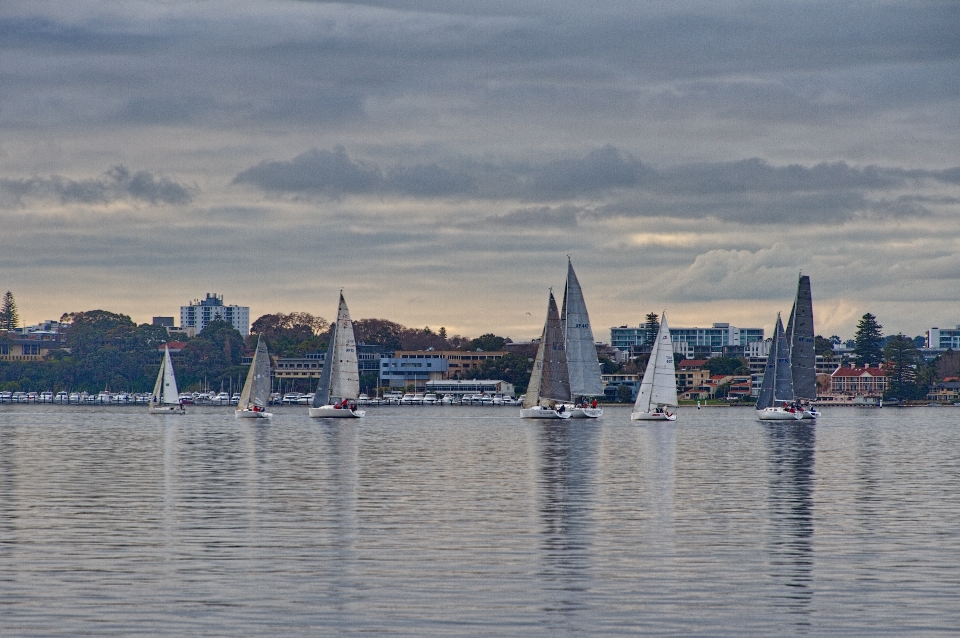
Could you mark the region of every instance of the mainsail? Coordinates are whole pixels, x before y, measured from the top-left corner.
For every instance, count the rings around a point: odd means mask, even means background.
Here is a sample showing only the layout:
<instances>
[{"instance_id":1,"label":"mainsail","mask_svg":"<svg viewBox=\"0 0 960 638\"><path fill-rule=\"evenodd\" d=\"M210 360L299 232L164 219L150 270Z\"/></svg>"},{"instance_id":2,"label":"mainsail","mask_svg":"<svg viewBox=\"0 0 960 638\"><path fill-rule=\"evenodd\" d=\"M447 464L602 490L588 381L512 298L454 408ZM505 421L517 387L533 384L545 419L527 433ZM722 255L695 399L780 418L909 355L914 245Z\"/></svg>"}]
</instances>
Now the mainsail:
<instances>
[{"instance_id":1,"label":"mainsail","mask_svg":"<svg viewBox=\"0 0 960 638\"><path fill-rule=\"evenodd\" d=\"M581 288L571 263L568 257L568 270L563 302L561 317L564 332L571 398L602 395L603 389L595 343L586 306Z\"/></svg>"},{"instance_id":2,"label":"mainsail","mask_svg":"<svg viewBox=\"0 0 960 638\"><path fill-rule=\"evenodd\" d=\"M552 402L560 402L570 400L570 385L563 330L555 299L551 290L549 297L547 316L533 371L524 402L523 407L528 409L539 405L541 399L546 399Z\"/></svg>"},{"instance_id":3,"label":"mainsail","mask_svg":"<svg viewBox=\"0 0 960 638\"><path fill-rule=\"evenodd\" d=\"M791 367L790 362L790 348L779 313L778 314L771 349L765 366L763 379L756 407L760 410L770 407L774 407L777 403L786 402L790 403L795 400Z\"/></svg>"},{"instance_id":4,"label":"mainsail","mask_svg":"<svg viewBox=\"0 0 960 638\"><path fill-rule=\"evenodd\" d=\"M651 412L658 406L678 406L673 346L665 314L662 315L659 331L648 361L635 404L634 411L647 413Z\"/></svg>"},{"instance_id":5,"label":"mainsail","mask_svg":"<svg viewBox=\"0 0 960 638\"><path fill-rule=\"evenodd\" d=\"M151 402L155 405L161 404L174 405L179 404L179 396L170 354L169 347L165 345L164 355L155 385Z\"/></svg>"},{"instance_id":6,"label":"mainsail","mask_svg":"<svg viewBox=\"0 0 960 638\"><path fill-rule=\"evenodd\" d=\"M259 334L257 346L238 404L238 410L249 409L253 406L265 408L269 398L271 384L270 375L270 361L266 345Z\"/></svg>"},{"instance_id":7,"label":"mainsail","mask_svg":"<svg viewBox=\"0 0 960 638\"><path fill-rule=\"evenodd\" d=\"M351 318L344 298L341 291L337 319L332 331L318 389L312 403L312 408L327 405L332 397L339 399L350 398L357 398L359 394L359 373L357 352Z\"/></svg>"},{"instance_id":8,"label":"mainsail","mask_svg":"<svg viewBox=\"0 0 960 638\"><path fill-rule=\"evenodd\" d=\"M800 275L796 299L787 325L786 334L790 344L790 356L794 396L798 398L813 400L817 399L817 387L816 382L814 330L811 289L809 276Z\"/></svg>"}]
</instances>

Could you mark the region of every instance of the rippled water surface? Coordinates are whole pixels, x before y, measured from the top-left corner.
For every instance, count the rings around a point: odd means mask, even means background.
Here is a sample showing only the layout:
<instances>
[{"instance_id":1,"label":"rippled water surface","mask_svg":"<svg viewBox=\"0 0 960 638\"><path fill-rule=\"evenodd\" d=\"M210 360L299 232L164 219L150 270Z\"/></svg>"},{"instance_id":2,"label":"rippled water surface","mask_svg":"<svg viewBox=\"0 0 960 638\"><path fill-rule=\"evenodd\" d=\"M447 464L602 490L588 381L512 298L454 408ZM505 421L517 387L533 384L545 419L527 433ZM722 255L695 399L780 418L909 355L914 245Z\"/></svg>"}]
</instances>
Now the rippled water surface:
<instances>
[{"instance_id":1,"label":"rippled water surface","mask_svg":"<svg viewBox=\"0 0 960 638\"><path fill-rule=\"evenodd\" d=\"M871 409L829 408L818 424L760 423L749 409L682 409L676 425L633 425L626 409L609 409L599 421L525 421L511 408L371 408L364 420L327 422L307 418L305 408L278 408L271 424L234 419L230 409L196 408L185 416L149 416L140 408L0 405L0 635L35 635L503 635L947 635L960 629L960 408Z\"/></svg>"}]
</instances>

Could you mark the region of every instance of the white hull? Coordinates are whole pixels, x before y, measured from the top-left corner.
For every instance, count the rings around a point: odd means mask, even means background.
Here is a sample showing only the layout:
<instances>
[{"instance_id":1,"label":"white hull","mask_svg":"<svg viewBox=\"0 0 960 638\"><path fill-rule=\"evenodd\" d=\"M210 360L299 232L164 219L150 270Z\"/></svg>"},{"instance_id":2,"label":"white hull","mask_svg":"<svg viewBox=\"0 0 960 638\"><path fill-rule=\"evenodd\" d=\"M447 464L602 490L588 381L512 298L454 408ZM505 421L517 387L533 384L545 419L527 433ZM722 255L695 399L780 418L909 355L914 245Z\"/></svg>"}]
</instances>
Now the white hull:
<instances>
[{"instance_id":1,"label":"white hull","mask_svg":"<svg viewBox=\"0 0 960 638\"><path fill-rule=\"evenodd\" d=\"M757 411L758 418L763 421L778 421L783 420L787 421L794 420L799 420L803 418L801 412L790 412L782 408L776 407L772 407Z\"/></svg>"},{"instance_id":2,"label":"white hull","mask_svg":"<svg viewBox=\"0 0 960 638\"><path fill-rule=\"evenodd\" d=\"M811 408L802 412L801 419L814 420L820 416L821 416L821 412L815 409Z\"/></svg>"},{"instance_id":3,"label":"white hull","mask_svg":"<svg viewBox=\"0 0 960 638\"><path fill-rule=\"evenodd\" d=\"M568 407L567 409L570 413L570 418L578 419L581 418L599 418L603 413L602 408L581 408L577 407L573 408Z\"/></svg>"},{"instance_id":4,"label":"white hull","mask_svg":"<svg viewBox=\"0 0 960 638\"><path fill-rule=\"evenodd\" d=\"M266 412L259 412L243 409L245 410L235 410L235 417L239 419L242 418L270 418L273 416L272 413Z\"/></svg>"},{"instance_id":5,"label":"white hull","mask_svg":"<svg viewBox=\"0 0 960 638\"><path fill-rule=\"evenodd\" d=\"M149 414L184 414L185 412L184 407L177 405L152 405L148 408Z\"/></svg>"},{"instance_id":6,"label":"white hull","mask_svg":"<svg viewBox=\"0 0 960 638\"><path fill-rule=\"evenodd\" d=\"M569 411L565 411L561 413L551 409L537 406L530 408L521 408L521 418L538 419L568 419L572 417Z\"/></svg>"},{"instance_id":7,"label":"white hull","mask_svg":"<svg viewBox=\"0 0 960 638\"><path fill-rule=\"evenodd\" d=\"M631 412L631 420L656 421L676 421L677 416L676 413L669 414L665 412Z\"/></svg>"},{"instance_id":8,"label":"white hull","mask_svg":"<svg viewBox=\"0 0 960 638\"><path fill-rule=\"evenodd\" d=\"M348 408L336 408L332 405L326 405L315 408L311 407L308 411L310 417L317 418L361 418L365 416L365 411L361 410L351 410Z\"/></svg>"}]
</instances>

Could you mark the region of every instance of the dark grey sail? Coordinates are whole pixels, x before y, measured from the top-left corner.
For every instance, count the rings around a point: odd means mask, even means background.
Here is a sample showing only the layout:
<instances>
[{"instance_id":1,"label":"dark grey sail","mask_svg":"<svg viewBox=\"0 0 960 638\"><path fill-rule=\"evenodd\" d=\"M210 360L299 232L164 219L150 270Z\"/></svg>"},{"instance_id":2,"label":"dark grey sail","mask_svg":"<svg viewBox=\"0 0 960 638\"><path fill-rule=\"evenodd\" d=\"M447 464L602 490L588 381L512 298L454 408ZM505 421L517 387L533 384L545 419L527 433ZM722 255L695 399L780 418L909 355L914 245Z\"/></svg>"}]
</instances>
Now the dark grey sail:
<instances>
[{"instance_id":1,"label":"dark grey sail","mask_svg":"<svg viewBox=\"0 0 960 638\"><path fill-rule=\"evenodd\" d=\"M817 396L814 332L811 289L809 276L800 275L797 294L787 327L786 333L790 343L790 356L794 395L798 398L815 400Z\"/></svg>"},{"instance_id":2,"label":"dark grey sail","mask_svg":"<svg viewBox=\"0 0 960 638\"><path fill-rule=\"evenodd\" d=\"M794 401L792 373L790 362L790 349L779 313L778 315L771 347L765 367L763 379L756 407L760 410L785 402L790 403Z\"/></svg>"},{"instance_id":3,"label":"dark grey sail","mask_svg":"<svg viewBox=\"0 0 960 638\"><path fill-rule=\"evenodd\" d=\"M337 323L334 323L331 329L329 342L318 386L310 407L317 408L328 404L330 396L331 375L337 332Z\"/></svg>"},{"instance_id":4,"label":"dark grey sail","mask_svg":"<svg viewBox=\"0 0 960 638\"><path fill-rule=\"evenodd\" d=\"M556 401L568 401L570 396L570 385L565 346L565 335L554 296L551 291L549 298L548 310L544 340L542 344L544 354L539 397Z\"/></svg>"}]
</instances>

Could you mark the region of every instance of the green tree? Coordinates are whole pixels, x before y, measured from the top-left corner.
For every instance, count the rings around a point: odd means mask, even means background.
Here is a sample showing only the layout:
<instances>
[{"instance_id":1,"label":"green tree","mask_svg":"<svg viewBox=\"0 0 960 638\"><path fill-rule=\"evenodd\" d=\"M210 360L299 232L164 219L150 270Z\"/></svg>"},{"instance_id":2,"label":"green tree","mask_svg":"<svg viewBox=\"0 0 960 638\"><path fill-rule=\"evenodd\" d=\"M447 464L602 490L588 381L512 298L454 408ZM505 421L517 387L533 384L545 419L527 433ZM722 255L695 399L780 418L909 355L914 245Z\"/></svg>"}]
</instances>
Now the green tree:
<instances>
[{"instance_id":1,"label":"green tree","mask_svg":"<svg viewBox=\"0 0 960 638\"><path fill-rule=\"evenodd\" d=\"M489 352L501 351L508 339L497 336L491 333L486 333L470 341L468 345L467 349L473 351L479 350Z\"/></svg>"},{"instance_id":2,"label":"green tree","mask_svg":"<svg viewBox=\"0 0 960 638\"><path fill-rule=\"evenodd\" d=\"M19 316L15 300L12 292L7 291L0 303L0 329L8 330L12 330L19 327Z\"/></svg>"},{"instance_id":3,"label":"green tree","mask_svg":"<svg viewBox=\"0 0 960 638\"><path fill-rule=\"evenodd\" d=\"M646 314L645 323L646 328L644 336L644 344L652 345L656 339L660 327L659 320L659 315L654 312Z\"/></svg>"},{"instance_id":4,"label":"green tree","mask_svg":"<svg viewBox=\"0 0 960 638\"><path fill-rule=\"evenodd\" d=\"M384 319L369 318L354 320L353 325L356 342L371 345L380 345L387 351L402 350L401 337L406 329L403 325Z\"/></svg>"},{"instance_id":5,"label":"green tree","mask_svg":"<svg viewBox=\"0 0 960 638\"><path fill-rule=\"evenodd\" d=\"M310 352L323 351L328 344L330 324L326 319L304 312L296 312L287 314L282 313L262 315L251 325L251 335L247 343L247 348L252 351L256 346L257 337L261 335L266 339L269 351L276 356L302 356Z\"/></svg>"},{"instance_id":6,"label":"green tree","mask_svg":"<svg viewBox=\"0 0 960 638\"><path fill-rule=\"evenodd\" d=\"M630 403L632 400L632 390L630 386L626 384L622 384L617 386L616 397L618 402L625 403Z\"/></svg>"},{"instance_id":7,"label":"green tree","mask_svg":"<svg viewBox=\"0 0 960 638\"><path fill-rule=\"evenodd\" d=\"M833 344L832 340L823 337L819 335L816 335L814 341L815 354L824 357L825 360L832 360L833 354Z\"/></svg>"},{"instance_id":8,"label":"green tree","mask_svg":"<svg viewBox=\"0 0 960 638\"><path fill-rule=\"evenodd\" d=\"M861 319L858 324L854 340L853 356L855 363L859 366L870 364L880 364L883 360L883 353L881 345L883 340L882 326L877 323L875 316L868 312Z\"/></svg>"},{"instance_id":9,"label":"green tree","mask_svg":"<svg viewBox=\"0 0 960 638\"><path fill-rule=\"evenodd\" d=\"M512 383L517 393L525 392L529 381L533 363L525 356L510 353L494 360L487 359L479 366L466 371L464 377L468 379L498 379Z\"/></svg>"},{"instance_id":10,"label":"green tree","mask_svg":"<svg viewBox=\"0 0 960 638\"><path fill-rule=\"evenodd\" d=\"M750 370L742 359L730 357L714 357L707 360L704 367L710 371L711 375L747 374Z\"/></svg>"},{"instance_id":11,"label":"green tree","mask_svg":"<svg viewBox=\"0 0 960 638\"><path fill-rule=\"evenodd\" d=\"M920 368L926 368L917 350L914 340L899 333L889 339L883 349L883 354L889 368L888 375L889 379L888 388L884 394L885 398L919 399L924 397L928 391L928 386L926 370Z\"/></svg>"}]
</instances>

